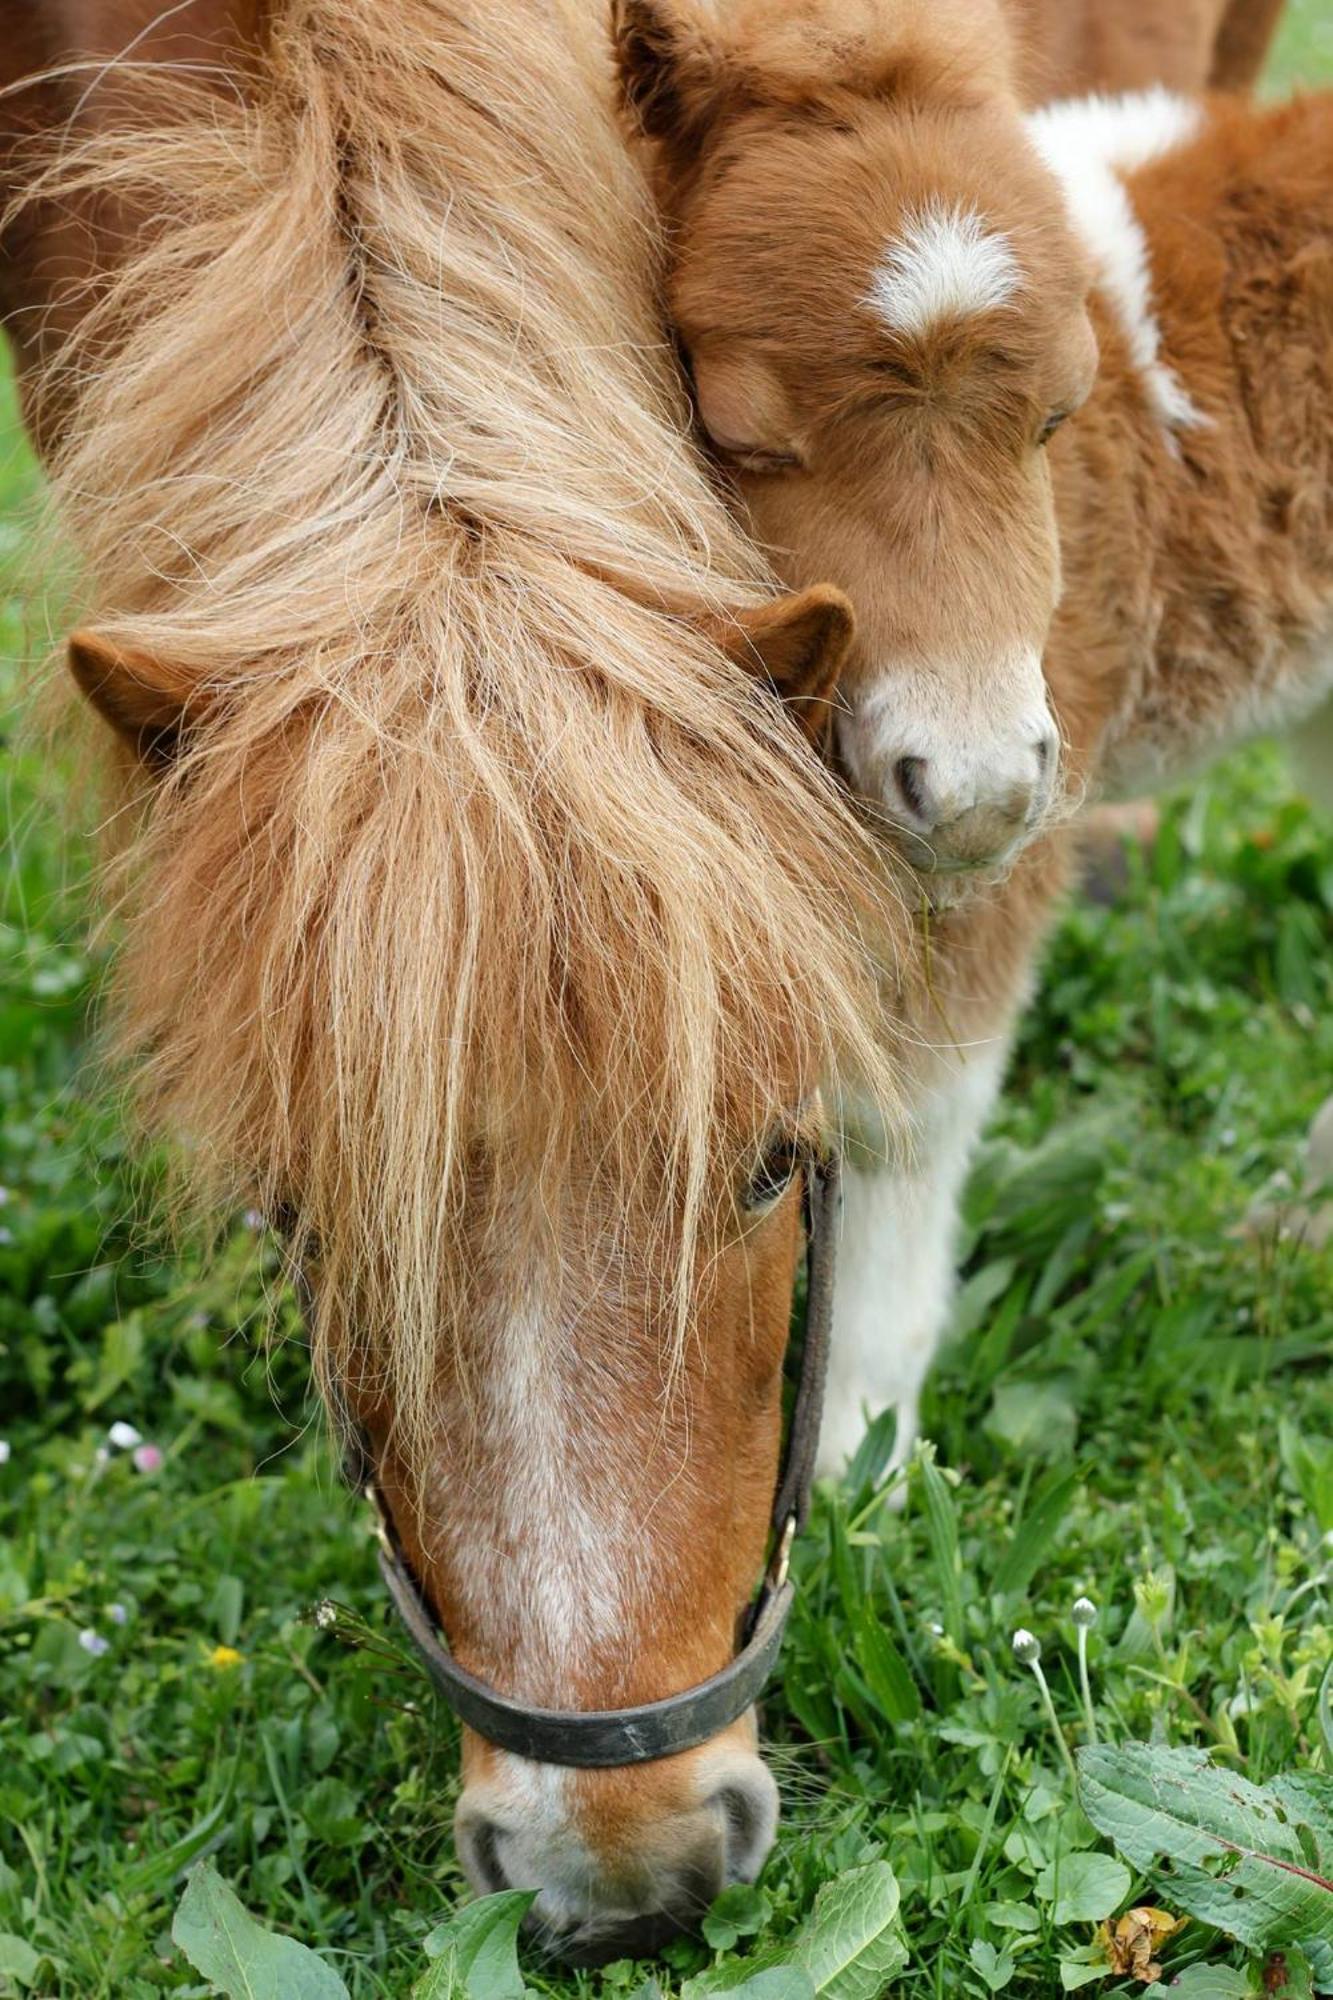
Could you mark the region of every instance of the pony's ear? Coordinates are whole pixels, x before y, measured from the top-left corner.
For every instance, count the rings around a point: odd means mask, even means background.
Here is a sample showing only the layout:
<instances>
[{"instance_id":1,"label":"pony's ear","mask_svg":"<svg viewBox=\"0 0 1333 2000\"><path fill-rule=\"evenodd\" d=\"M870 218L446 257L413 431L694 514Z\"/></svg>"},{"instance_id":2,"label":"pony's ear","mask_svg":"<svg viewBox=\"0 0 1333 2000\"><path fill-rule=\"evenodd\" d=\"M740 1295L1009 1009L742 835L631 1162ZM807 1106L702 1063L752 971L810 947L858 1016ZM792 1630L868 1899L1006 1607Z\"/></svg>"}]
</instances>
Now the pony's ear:
<instances>
[{"instance_id":1,"label":"pony's ear","mask_svg":"<svg viewBox=\"0 0 1333 2000\"><path fill-rule=\"evenodd\" d=\"M67 647L68 666L81 692L109 725L153 769L169 764L177 749L193 696L197 701L198 687L183 673L138 650L123 648L94 631L83 629L72 634Z\"/></svg>"},{"instance_id":2,"label":"pony's ear","mask_svg":"<svg viewBox=\"0 0 1333 2000\"><path fill-rule=\"evenodd\" d=\"M624 101L647 136L663 143L681 164L697 153L704 134L721 105L727 83L723 51L709 39L704 23L674 0L612 0L612 33L617 71Z\"/></svg>"},{"instance_id":3,"label":"pony's ear","mask_svg":"<svg viewBox=\"0 0 1333 2000\"><path fill-rule=\"evenodd\" d=\"M822 745L831 718L839 677L854 636L854 614L848 599L833 586L819 585L713 622L709 629L724 651L740 664L766 677L805 734L817 746Z\"/></svg>"}]
</instances>

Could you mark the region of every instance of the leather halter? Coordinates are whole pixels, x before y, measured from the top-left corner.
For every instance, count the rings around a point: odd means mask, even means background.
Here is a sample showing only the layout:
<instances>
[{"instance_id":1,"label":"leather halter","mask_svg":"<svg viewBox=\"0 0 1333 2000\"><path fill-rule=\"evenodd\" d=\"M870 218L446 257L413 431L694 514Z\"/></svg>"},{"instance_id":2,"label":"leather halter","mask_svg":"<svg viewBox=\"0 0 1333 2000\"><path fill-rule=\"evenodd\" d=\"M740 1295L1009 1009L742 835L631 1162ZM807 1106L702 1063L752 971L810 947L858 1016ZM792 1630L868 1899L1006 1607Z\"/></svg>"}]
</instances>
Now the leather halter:
<instances>
[{"instance_id":1,"label":"leather halter","mask_svg":"<svg viewBox=\"0 0 1333 2000\"><path fill-rule=\"evenodd\" d=\"M787 1571L791 1546L808 1513L828 1367L836 1232L840 1205L839 1161L833 1157L814 1159L805 1166L803 1207L806 1233L807 1315L799 1376L772 1508L772 1550L762 1586L745 1620L741 1648L729 1664L708 1679L673 1696L636 1706L601 1711L565 1711L536 1707L508 1698L462 1668L451 1654L426 1593L404 1554L390 1511L378 1487L363 1439L354 1440L347 1472L377 1512L380 1570L395 1608L434 1685L464 1723L496 1747L535 1761L566 1767L611 1768L649 1762L694 1748L719 1733L754 1704L776 1662L794 1595Z\"/></svg>"}]
</instances>

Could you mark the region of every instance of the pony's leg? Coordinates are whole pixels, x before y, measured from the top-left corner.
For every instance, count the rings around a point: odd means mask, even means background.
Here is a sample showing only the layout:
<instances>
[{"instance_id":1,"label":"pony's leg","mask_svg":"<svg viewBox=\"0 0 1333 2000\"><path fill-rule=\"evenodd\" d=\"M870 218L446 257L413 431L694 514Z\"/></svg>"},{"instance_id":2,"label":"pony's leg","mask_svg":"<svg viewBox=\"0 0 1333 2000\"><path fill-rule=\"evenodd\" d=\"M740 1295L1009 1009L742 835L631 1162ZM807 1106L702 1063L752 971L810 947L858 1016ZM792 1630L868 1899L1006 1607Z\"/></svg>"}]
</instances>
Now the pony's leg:
<instances>
[{"instance_id":1,"label":"pony's leg","mask_svg":"<svg viewBox=\"0 0 1333 2000\"><path fill-rule=\"evenodd\" d=\"M843 1171L843 1217L835 1285L833 1338L819 1458L820 1473L837 1476L861 1441L868 1421L890 1405L898 1409L898 1424L892 1466L904 1464L915 1442L921 1388L948 1318L954 1290L955 1227L959 1201L975 1146L998 1095L1010 1044L1007 1030L985 1044L934 1059L929 1076L914 1094L915 1125L909 1158L892 1164L875 1154L883 1149L848 1121L850 1145Z\"/></svg>"},{"instance_id":2,"label":"pony's leg","mask_svg":"<svg viewBox=\"0 0 1333 2000\"><path fill-rule=\"evenodd\" d=\"M1266 60L1286 0L1227 0L1218 29L1209 84L1213 89L1246 90L1255 84Z\"/></svg>"},{"instance_id":3,"label":"pony's leg","mask_svg":"<svg viewBox=\"0 0 1333 2000\"><path fill-rule=\"evenodd\" d=\"M1287 748L1298 785L1314 804L1327 814L1333 815L1333 699L1329 699L1288 738Z\"/></svg>"}]
</instances>

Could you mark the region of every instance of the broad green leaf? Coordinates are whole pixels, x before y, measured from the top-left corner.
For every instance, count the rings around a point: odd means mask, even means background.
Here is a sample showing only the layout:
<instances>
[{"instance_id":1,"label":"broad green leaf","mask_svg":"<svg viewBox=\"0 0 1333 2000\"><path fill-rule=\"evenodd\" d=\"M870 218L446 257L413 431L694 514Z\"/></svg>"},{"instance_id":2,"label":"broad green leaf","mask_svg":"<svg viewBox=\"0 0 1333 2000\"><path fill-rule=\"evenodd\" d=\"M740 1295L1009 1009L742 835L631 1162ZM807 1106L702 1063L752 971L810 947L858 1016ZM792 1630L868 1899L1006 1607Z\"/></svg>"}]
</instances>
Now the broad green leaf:
<instances>
[{"instance_id":1,"label":"broad green leaf","mask_svg":"<svg viewBox=\"0 0 1333 2000\"><path fill-rule=\"evenodd\" d=\"M248 1913L208 1859L193 1869L171 1927L173 1940L194 1968L232 2000L348 2000L346 1984L320 1957L294 1939L268 1931Z\"/></svg>"},{"instance_id":2,"label":"broad green leaf","mask_svg":"<svg viewBox=\"0 0 1333 2000\"><path fill-rule=\"evenodd\" d=\"M83 1409L90 1413L98 1409L120 1390L141 1364L144 1348L144 1327L141 1313L133 1312L126 1317L112 1322L103 1329L101 1355L94 1377L82 1397Z\"/></svg>"},{"instance_id":3,"label":"broad green leaf","mask_svg":"<svg viewBox=\"0 0 1333 2000\"><path fill-rule=\"evenodd\" d=\"M991 1993L1002 1992L1011 1981L1015 1968L1015 1960L1008 1950L998 1950L985 1939L973 1939L969 1953L970 1961Z\"/></svg>"},{"instance_id":4,"label":"broad green leaf","mask_svg":"<svg viewBox=\"0 0 1333 2000\"><path fill-rule=\"evenodd\" d=\"M704 1938L715 1951L730 1950L742 1936L753 1936L763 1929L771 1914L771 1904L762 1891L752 1884L738 1883L724 1890L716 1897L703 1921L702 1928Z\"/></svg>"},{"instance_id":5,"label":"broad green leaf","mask_svg":"<svg viewBox=\"0 0 1333 2000\"><path fill-rule=\"evenodd\" d=\"M877 1706L888 1720L895 1723L915 1721L922 1713L920 1694L910 1669L871 1605L867 1604L857 1625L857 1654L863 1676Z\"/></svg>"},{"instance_id":6,"label":"broad green leaf","mask_svg":"<svg viewBox=\"0 0 1333 2000\"><path fill-rule=\"evenodd\" d=\"M917 1444L914 1464L923 1497L927 1532L942 1600L943 1621L946 1633L955 1646L962 1647L964 1640L964 1622L956 1509L948 1483L937 1465L934 1445L925 1439Z\"/></svg>"},{"instance_id":7,"label":"broad green leaf","mask_svg":"<svg viewBox=\"0 0 1333 2000\"><path fill-rule=\"evenodd\" d=\"M1073 1447L1077 1430L1077 1410L1068 1384L1060 1380L1038 1382L1020 1380L997 1382L992 1393L992 1407L983 1426L988 1434L1016 1451L1045 1459L1067 1456Z\"/></svg>"},{"instance_id":8,"label":"broad green leaf","mask_svg":"<svg viewBox=\"0 0 1333 2000\"><path fill-rule=\"evenodd\" d=\"M883 1480L892 1456L898 1425L897 1407L890 1406L872 1420L847 1469L844 1480L845 1491L856 1496L867 1496L878 1488Z\"/></svg>"},{"instance_id":9,"label":"broad green leaf","mask_svg":"<svg viewBox=\"0 0 1333 2000\"><path fill-rule=\"evenodd\" d=\"M1077 1991L1095 1982L1104 1982L1111 1974L1106 1952L1094 1943L1071 1953L1060 1961L1061 1990L1067 1993Z\"/></svg>"},{"instance_id":10,"label":"broad green leaf","mask_svg":"<svg viewBox=\"0 0 1333 2000\"><path fill-rule=\"evenodd\" d=\"M1069 1853L1043 1870L1036 1881L1035 1892L1040 1901L1054 1904L1053 1917L1057 1924L1096 1923L1109 1918L1128 1899L1133 1879L1128 1869L1113 1857L1101 1853Z\"/></svg>"},{"instance_id":11,"label":"broad green leaf","mask_svg":"<svg viewBox=\"0 0 1333 2000\"><path fill-rule=\"evenodd\" d=\"M335 1848L355 1846L363 1842L366 1835L366 1827L360 1813L360 1802L356 1793L341 1779L326 1775L305 1788L301 1802L302 1817L312 1836L322 1845Z\"/></svg>"},{"instance_id":12,"label":"broad green leaf","mask_svg":"<svg viewBox=\"0 0 1333 2000\"><path fill-rule=\"evenodd\" d=\"M897 1924L900 1897L896 1878L886 1861L876 1861L847 1872L820 1890L810 1916L796 1939L792 1961L807 1972L820 2000L879 2000L890 1977L905 1967L909 1955Z\"/></svg>"},{"instance_id":13,"label":"broad green leaf","mask_svg":"<svg viewBox=\"0 0 1333 2000\"><path fill-rule=\"evenodd\" d=\"M26 1940L12 1933L0 1933L0 1976L11 1979L22 1985L30 1985L35 1981L41 1961L41 1956Z\"/></svg>"},{"instance_id":14,"label":"broad green leaf","mask_svg":"<svg viewBox=\"0 0 1333 2000\"><path fill-rule=\"evenodd\" d=\"M815 1990L808 1974L795 1964L771 1967L743 1979L736 1985L712 1989L715 1995L736 1995L738 2000L784 2000L814 2000Z\"/></svg>"},{"instance_id":15,"label":"broad green leaf","mask_svg":"<svg viewBox=\"0 0 1333 2000\"><path fill-rule=\"evenodd\" d=\"M1260 2000L1260 1990L1247 1974L1225 1966L1194 1965L1181 1973L1170 1988L1172 2000Z\"/></svg>"},{"instance_id":16,"label":"broad green leaf","mask_svg":"<svg viewBox=\"0 0 1333 2000\"><path fill-rule=\"evenodd\" d=\"M1077 1469L1053 1474L1037 1494L1014 1535L995 1573L993 1588L1000 1595L1019 1595L1024 1591L1048 1550L1068 1511L1069 1503L1081 1480Z\"/></svg>"},{"instance_id":17,"label":"broad green leaf","mask_svg":"<svg viewBox=\"0 0 1333 2000\"><path fill-rule=\"evenodd\" d=\"M412 1988L412 2000L523 2000L525 1988L517 1957L517 1939L520 1926L536 1895L531 1891L504 1891L467 1904L430 1932L424 1942L425 1952L437 1961Z\"/></svg>"},{"instance_id":18,"label":"broad green leaf","mask_svg":"<svg viewBox=\"0 0 1333 2000\"><path fill-rule=\"evenodd\" d=\"M1028 1905L1001 1901L984 1904L981 1914L987 1923L997 1928L1011 1930L1026 1934L1035 1933L1041 1929L1041 1920L1037 1912Z\"/></svg>"},{"instance_id":19,"label":"broad green leaf","mask_svg":"<svg viewBox=\"0 0 1333 2000\"><path fill-rule=\"evenodd\" d=\"M1204 1752L1128 1744L1121 1749L1087 1748L1079 1753L1080 1793L1085 1813L1135 1867L1165 1873L1172 1904L1259 1952L1298 1946L1307 1954L1319 1984L1333 1984L1333 1779L1305 1776L1258 1787L1230 1771L1212 1766Z\"/></svg>"},{"instance_id":20,"label":"broad green leaf","mask_svg":"<svg viewBox=\"0 0 1333 2000\"><path fill-rule=\"evenodd\" d=\"M744 1996L744 2000L817 2000L809 1973L795 1963L781 1959L756 1969L745 1963L732 1962L716 1965L685 1981L680 1989L679 2000L731 2000L731 1996Z\"/></svg>"}]
</instances>

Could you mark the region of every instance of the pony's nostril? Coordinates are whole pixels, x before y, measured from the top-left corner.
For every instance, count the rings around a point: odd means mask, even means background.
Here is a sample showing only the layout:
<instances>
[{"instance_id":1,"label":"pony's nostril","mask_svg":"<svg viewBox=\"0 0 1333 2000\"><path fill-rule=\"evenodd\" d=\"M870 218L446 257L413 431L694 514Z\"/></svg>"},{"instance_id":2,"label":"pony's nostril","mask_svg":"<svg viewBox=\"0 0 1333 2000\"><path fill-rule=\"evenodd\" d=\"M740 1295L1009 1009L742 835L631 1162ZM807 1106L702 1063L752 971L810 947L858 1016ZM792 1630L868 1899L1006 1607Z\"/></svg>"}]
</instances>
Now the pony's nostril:
<instances>
[{"instance_id":1,"label":"pony's nostril","mask_svg":"<svg viewBox=\"0 0 1333 2000\"><path fill-rule=\"evenodd\" d=\"M708 1803L723 1824L727 1878L729 1882L751 1881L757 1876L774 1838L778 1816L777 1790L770 1773L757 1763L752 1771L733 1772L710 1796Z\"/></svg>"},{"instance_id":2,"label":"pony's nostril","mask_svg":"<svg viewBox=\"0 0 1333 2000\"><path fill-rule=\"evenodd\" d=\"M894 766L894 776L902 798L909 811L920 821L927 821L930 817L926 779L927 759L909 755L898 758Z\"/></svg>"},{"instance_id":3,"label":"pony's nostril","mask_svg":"<svg viewBox=\"0 0 1333 2000\"><path fill-rule=\"evenodd\" d=\"M1060 757L1060 739L1053 730L1048 730L1036 740L1035 750L1039 779L1043 784L1053 779Z\"/></svg>"},{"instance_id":4,"label":"pony's nostril","mask_svg":"<svg viewBox=\"0 0 1333 2000\"><path fill-rule=\"evenodd\" d=\"M473 1888L479 1894L495 1893L512 1887L499 1855L499 1845L502 1829L494 1822L479 1814L472 1814L456 1827L456 1845L460 1861Z\"/></svg>"}]
</instances>

